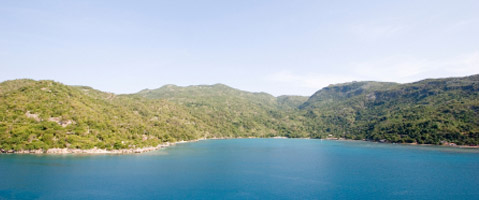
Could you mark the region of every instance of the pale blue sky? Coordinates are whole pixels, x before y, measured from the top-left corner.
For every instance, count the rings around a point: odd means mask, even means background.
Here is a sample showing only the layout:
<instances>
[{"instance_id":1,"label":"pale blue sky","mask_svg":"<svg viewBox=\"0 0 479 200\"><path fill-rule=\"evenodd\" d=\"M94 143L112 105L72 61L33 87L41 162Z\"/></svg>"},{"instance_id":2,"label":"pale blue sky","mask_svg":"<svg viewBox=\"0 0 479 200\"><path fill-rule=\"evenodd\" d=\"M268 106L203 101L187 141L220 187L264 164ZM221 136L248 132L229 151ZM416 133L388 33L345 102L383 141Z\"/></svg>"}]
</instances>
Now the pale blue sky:
<instances>
[{"instance_id":1,"label":"pale blue sky","mask_svg":"<svg viewBox=\"0 0 479 200\"><path fill-rule=\"evenodd\" d=\"M88 0L76 1L26 1L6 0L0 2L0 81L22 78L45 79L55 80L70 85L86 85L105 91L117 93L133 93L145 88L156 88L165 84L188 85L223 83L239 89L258 92L262 91L277 95L286 94L309 95L329 84L364 80L410 82L426 78L470 75L479 73L479 1L404 0L398 1L284 1L276 0L268 1L248 0L228 1L203 1L199 0L151 1Z\"/></svg>"}]
</instances>

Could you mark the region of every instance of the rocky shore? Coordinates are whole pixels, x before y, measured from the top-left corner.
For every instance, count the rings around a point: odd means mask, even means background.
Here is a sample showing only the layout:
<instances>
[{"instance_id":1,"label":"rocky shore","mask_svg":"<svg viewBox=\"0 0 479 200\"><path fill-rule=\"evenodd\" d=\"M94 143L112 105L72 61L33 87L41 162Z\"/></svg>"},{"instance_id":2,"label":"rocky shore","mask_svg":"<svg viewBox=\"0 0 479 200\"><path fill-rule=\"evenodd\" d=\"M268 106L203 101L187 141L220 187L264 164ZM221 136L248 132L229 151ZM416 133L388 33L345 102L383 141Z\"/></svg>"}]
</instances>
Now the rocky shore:
<instances>
[{"instance_id":1,"label":"rocky shore","mask_svg":"<svg viewBox=\"0 0 479 200\"><path fill-rule=\"evenodd\" d=\"M190 141L180 141L172 143L168 142L154 147L134 148L130 149L117 149L111 150L95 148L91 149L80 149L58 148L53 148L45 150L44 149L30 150L20 150L16 151L12 150L6 150L0 149L0 153L15 154L128 154L143 153L153 151L170 146L175 145L178 143L194 142L199 140L194 140Z\"/></svg>"},{"instance_id":2,"label":"rocky shore","mask_svg":"<svg viewBox=\"0 0 479 200\"><path fill-rule=\"evenodd\" d=\"M53 148L45 150L41 149L33 150L21 150L17 151L13 150L8 150L0 149L0 154L63 154L128 154L143 153L158 150L166 147L175 145L181 143L195 142L208 139L211 140L234 139L257 138L255 137L235 137L237 138L229 137L215 137L213 138L203 138L196 140L184 141L172 142L174 143L167 142L159 145L155 147L133 148L129 149L117 149L111 150L95 148L91 149L80 149L58 148ZM405 143L401 143L399 144L412 145L417 145L440 146L446 146L460 148L472 148L479 149L479 146L456 145L446 144L437 145L429 144ZM359 140L354 140L342 138L334 138L330 137L328 138L324 138L324 140L336 140L355 141ZM286 137L272 137L275 139L289 139ZM389 143L386 141L378 141L381 143ZM375 141L361 140L367 142L373 142ZM311 138L298 138L301 139L313 139Z\"/></svg>"}]
</instances>

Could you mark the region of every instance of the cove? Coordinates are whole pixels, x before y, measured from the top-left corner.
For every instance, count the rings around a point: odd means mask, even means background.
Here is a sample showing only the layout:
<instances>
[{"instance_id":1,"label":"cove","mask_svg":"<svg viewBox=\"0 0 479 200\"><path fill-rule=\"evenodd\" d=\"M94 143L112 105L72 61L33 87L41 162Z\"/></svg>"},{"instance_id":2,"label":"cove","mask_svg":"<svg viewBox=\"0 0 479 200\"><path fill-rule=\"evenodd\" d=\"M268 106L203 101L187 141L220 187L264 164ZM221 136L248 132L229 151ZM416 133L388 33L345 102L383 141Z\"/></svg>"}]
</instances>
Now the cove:
<instances>
[{"instance_id":1,"label":"cove","mask_svg":"<svg viewBox=\"0 0 479 200\"><path fill-rule=\"evenodd\" d=\"M0 155L0 199L473 199L479 196L477 181L479 177L479 151L475 149L463 149L435 146L416 146L373 143L369 142L312 140L304 139L229 139L227 140L208 140L191 143L186 143L143 154L123 155Z\"/></svg>"}]
</instances>

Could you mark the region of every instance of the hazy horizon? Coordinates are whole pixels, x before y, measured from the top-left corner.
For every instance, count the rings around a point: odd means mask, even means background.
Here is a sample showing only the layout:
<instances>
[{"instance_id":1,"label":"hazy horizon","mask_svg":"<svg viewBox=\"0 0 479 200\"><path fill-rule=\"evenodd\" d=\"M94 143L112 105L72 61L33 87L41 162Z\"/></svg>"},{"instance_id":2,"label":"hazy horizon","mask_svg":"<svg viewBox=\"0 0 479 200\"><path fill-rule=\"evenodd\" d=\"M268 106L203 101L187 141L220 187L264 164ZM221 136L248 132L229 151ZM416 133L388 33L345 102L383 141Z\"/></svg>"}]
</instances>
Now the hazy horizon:
<instances>
[{"instance_id":1,"label":"hazy horizon","mask_svg":"<svg viewBox=\"0 0 479 200\"><path fill-rule=\"evenodd\" d=\"M223 84L242 90L254 92L265 92L275 96L286 95L296 95L309 96L326 85L355 81L377 81L407 83L429 78L459 77L479 74L479 24L478 1L404 1L398 2L364 1L302 1L298 2L282 1L149 1L47 1L0 1L0 81L25 78L40 80L53 80L69 85L82 85L117 94L134 93L146 88L153 89L169 84L181 86Z\"/></svg>"}]
</instances>

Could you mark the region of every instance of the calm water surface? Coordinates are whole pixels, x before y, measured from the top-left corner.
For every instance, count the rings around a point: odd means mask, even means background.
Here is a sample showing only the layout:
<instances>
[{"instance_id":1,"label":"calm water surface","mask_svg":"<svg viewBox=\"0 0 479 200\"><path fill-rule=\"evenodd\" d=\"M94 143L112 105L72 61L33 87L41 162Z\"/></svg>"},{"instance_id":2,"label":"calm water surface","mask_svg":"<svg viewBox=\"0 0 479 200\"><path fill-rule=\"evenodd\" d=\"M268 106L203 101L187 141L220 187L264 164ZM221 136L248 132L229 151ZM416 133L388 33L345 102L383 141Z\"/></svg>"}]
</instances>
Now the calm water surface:
<instances>
[{"instance_id":1,"label":"calm water surface","mask_svg":"<svg viewBox=\"0 0 479 200\"><path fill-rule=\"evenodd\" d=\"M452 148L414 146L345 141L329 141L298 139L234 139L232 140L212 140L183 144L150 153L135 155L98 155L90 156L68 155L0 155L0 199L477 199L479 195L479 150L465 150Z\"/></svg>"}]
</instances>

